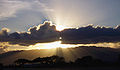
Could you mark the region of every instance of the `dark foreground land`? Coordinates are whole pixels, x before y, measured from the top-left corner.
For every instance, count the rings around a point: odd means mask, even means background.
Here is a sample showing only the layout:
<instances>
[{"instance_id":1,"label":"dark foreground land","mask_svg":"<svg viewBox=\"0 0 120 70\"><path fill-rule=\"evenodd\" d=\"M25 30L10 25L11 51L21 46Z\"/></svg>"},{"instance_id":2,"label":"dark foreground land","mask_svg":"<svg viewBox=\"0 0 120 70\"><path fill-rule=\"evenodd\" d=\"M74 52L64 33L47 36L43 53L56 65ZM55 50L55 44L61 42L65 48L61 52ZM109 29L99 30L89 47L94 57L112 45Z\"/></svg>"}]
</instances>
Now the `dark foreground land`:
<instances>
[{"instance_id":1,"label":"dark foreground land","mask_svg":"<svg viewBox=\"0 0 120 70\"><path fill-rule=\"evenodd\" d=\"M118 59L113 62L109 61L105 61L95 58L94 58L91 56L85 56L81 58L77 58L73 63L72 61L68 62L65 61L64 57L61 57L56 55L48 57L41 57L43 58L39 57L32 60L24 59L19 59L15 60L13 64L8 65L0 64L0 70L120 70L120 53L118 56Z\"/></svg>"},{"instance_id":2,"label":"dark foreground land","mask_svg":"<svg viewBox=\"0 0 120 70\"><path fill-rule=\"evenodd\" d=\"M81 67L79 68L5 68L2 70L120 70L120 67Z\"/></svg>"},{"instance_id":3,"label":"dark foreground land","mask_svg":"<svg viewBox=\"0 0 120 70\"><path fill-rule=\"evenodd\" d=\"M36 58L33 60L23 59L19 59L13 62L15 63L10 65L5 66L2 64L0 64L0 70L83 70L81 69L86 70L120 70L120 56L119 54L118 59L116 62L109 62L103 61L99 59L96 59L91 56L87 56L80 58L79 58L73 62L65 62L65 59L63 57L55 56L40 58L41 57Z\"/></svg>"},{"instance_id":4,"label":"dark foreground land","mask_svg":"<svg viewBox=\"0 0 120 70\"><path fill-rule=\"evenodd\" d=\"M58 64L60 63L54 64L39 64L41 63L33 64L23 64L17 65L13 66L15 65L11 66L12 65L8 66L5 66L1 67L1 69L0 70L120 70L120 64L119 63L115 63L103 62L99 64L100 63L96 63L90 62L92 60L87 61L89 60L86 60L83 62L79 59L78 58L77 62L66 63L62 63ZM87 58L88 59L88 56L86 56ZM86 59L85 57L84 59ZM40 58L39 59L40 61Z\"/></svg>"}]
</instances>

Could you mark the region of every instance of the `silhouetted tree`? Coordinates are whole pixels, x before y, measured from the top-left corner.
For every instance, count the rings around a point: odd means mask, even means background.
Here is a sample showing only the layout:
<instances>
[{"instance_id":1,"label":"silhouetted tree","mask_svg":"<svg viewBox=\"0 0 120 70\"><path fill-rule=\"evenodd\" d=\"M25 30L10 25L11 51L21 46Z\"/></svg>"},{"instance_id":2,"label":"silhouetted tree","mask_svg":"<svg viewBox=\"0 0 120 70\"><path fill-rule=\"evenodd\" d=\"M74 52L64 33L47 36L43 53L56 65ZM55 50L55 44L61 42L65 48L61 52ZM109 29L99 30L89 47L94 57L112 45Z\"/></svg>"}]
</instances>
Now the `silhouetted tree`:
<instances>
[{"instance_id":1,"label":"silhouetted tree","mask_svg":"<svg viewBox=\"0 0 120 70\"><path fill-rule=\"evenodd\" d=\"M57 55L51 57L53 63L65 63L65 59L63 57L55 56Z\"/></svg>"},{"instance_id":2,"label":"silhouetted tree","mask_svg":"<svg viewBox=\"0 0 120 70\"><path fill-rule=\"evenodd\" d=\"M30 60L24 59L19 59L14 62L15 63L19 65L23 65L30 62Z\"/></svg>"},{"instance_id":3,"label":"silhouetted tree","mask_svg":"<svg viewBox=\"0 0 120 70\"><path fill-rule=\"evenodd\" d=\"M42 60L43 59L39 57L32 60L33 63L37 62L41 62Z\"/></svg>"},{"instance_id":4,"label":"silhouetted tree","mask_svg":"<svg viewBox=\"0 0 120 70\"><path fill-rule=\"evenodd\" d=\"M99 59L95 59L91 56L85 56L81 58L76 59L75 62L72 62L66 63L64 58L62 57L60 57L55 55L50 57L45 57L41 58L39 57L35 59L34 59L31 61L30 61L26 59L19 59L14 62L19 65L23 65L27 63L31 64L30 63L32 62L31 66L34 62L36 66L39 67L48 67L52 66L57 67L62 66L60 67L69 66L74 66L72 67L77 66L97 66L104 65L108 65L110 63L106 64L108 63L103 64L105 63L103 61Z\"/></svg>"},{"instance_id":5,"label":"silhouetted tree","mask_svg":"<svg viewBox=\"0 0 120 70\"><path fill-rule=\"evenodd\" d=\"M103 65L104 64L102 60L98 59L95 59L91 56L84 56L86 57L79 58L75 60L75 64L81 65L85 65L92 66L90 65L95 66Z\"/></svg>"},{"instance_id":6,"label":"silhouetted tree","mask_svg":"<svg viewBox=\"0 0 120 70\"><path fill-rule=\"evenodd\" d=\"M80 60L80 58L76 59L75 63L79 64L80 65L91 65L93 61L93 57L91 56L84 56L86 57L82 57Z\"/></svg>"},{"instance_id":7,"label":"silhouetted tree","mask_svg":"<svg viewBox=\"0 0 120 70\"><path fill-rule=\"evenodd\" d=\"M55 55L50 57L45 57L41 58L39 57L33 60L32 62L35 63L39 62L41 64L52 64L65 63L65 59L62 57L60 57Z\"/></svg>"}]
</instances>

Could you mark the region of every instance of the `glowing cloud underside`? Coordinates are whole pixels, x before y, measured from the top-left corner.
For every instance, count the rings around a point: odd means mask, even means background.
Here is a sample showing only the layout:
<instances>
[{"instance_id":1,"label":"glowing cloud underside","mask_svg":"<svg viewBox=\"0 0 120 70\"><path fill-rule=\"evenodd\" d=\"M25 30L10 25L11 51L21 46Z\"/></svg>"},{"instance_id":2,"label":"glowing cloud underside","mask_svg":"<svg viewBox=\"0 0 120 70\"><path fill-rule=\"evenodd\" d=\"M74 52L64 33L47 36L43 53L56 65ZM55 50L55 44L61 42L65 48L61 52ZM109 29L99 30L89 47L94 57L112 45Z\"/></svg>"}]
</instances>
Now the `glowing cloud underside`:
<instances>
[{"instance_id":1,"label":"glowing cloud underside","mask_svg":"<svg viewBox=\"0 0 120 70\"><path fill-rule=\"evenodd\" d=\"M16 45L12 45L7 42L0 42L0 47L1 45L0 49L0 53L2 53L10 51L23 50L33 50L40 49L38 50L45 49L50 49L54 50L57 49L62 48L67 50L67 48L73 48L81 46L84 47L84 46L88 46L92 47L90 46L102 47L106 47L115 48L113 49L118 48L120 47L120 42L114 43L103 43L89 44L61 44L61 41L54 41L56 42L44 43L38 43L34 45L26 46L21 46L17 44Z\"/></svg>"},{"instance_id":2,"label":"glowing cloud underside","mask_svg":"<svg viewBox=\"0 0 120 70\"><path fill-rule=\"evenodd\" d=\"M76 45L65 44L61 44L61 41L54 41L56 42L46 43L38 43L34 45L29 46L29 48L34 49L48 49L61 48L70 48L78 46Z\"/></svg>"}]
</instances>

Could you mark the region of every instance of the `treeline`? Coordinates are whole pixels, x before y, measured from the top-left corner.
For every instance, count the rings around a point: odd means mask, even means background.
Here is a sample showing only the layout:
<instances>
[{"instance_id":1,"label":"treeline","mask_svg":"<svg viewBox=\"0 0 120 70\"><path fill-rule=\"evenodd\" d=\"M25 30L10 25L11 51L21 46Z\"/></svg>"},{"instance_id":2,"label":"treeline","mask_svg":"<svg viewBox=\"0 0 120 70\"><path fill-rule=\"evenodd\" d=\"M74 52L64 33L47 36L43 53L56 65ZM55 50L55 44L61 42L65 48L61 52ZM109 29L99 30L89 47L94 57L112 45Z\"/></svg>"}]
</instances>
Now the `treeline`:
<instances>
[{"instance_id":1,"label":"treeline","mask_svg":"<svg viewBox=\"0 0 120 70\"><path fill-rule=\"evenodd\" d=\"M64 58L62 57L61 57L54 55L54 56L39 58L41 57L36 58L32 60L24 59L18 59L15 61L13 61L15 62L11 65L5 67L82 67L86 66L84 67L89 66L87 67L91 66L89 67L94 66L120 66L120 55L118 55L118 60L114 61L116 62L111 62L103 61L99 59L96 59L91 56L87 56L80 58L76 59L74 62L70 61L71 62L66 62ZM0 68L4 67L2 66L4 65L0 64Z\"/></svg>"},{"instance_id":2,"label":"treeline","mask_svg":"<svg viewBox=\"0 0 120 70\"><path fill-rule=\"evenodd\" d=\"M42 67L46 66L44 67L55 66L61 66L65 64L66 64L65 59L62 57L61 57L54 55L55 56L45 57L41 58L39 57L32 60L23 59L19 59L14 62L16 64L14 65L21 66L26 66L24 67L30 66L28 67L32 66L35 67L33 66L38 67Z\"/></svg>"}]
</instances>

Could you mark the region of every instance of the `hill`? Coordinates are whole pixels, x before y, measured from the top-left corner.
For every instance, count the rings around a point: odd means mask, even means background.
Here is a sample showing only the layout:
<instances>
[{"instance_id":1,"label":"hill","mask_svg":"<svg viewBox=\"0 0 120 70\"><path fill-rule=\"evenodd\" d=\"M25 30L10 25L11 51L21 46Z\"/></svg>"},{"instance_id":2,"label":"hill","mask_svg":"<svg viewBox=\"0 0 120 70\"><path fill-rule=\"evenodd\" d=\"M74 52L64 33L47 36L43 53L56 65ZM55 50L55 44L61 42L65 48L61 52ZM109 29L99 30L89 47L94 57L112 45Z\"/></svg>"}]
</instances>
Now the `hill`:
<instances>
[{"instance_id":1,"label":"hill","mask_svg":"<svg viewBox=\"0 0 120 70\"><path fill-rule=\"evenodd\" d=\"M102 59L100 60L107 61L112 61L110 62L115 61L117 61L118 57L119 52L120 54L120 49L106 48L101 47L89 46L78 46L80 47L72 48L64 48L48 49L32 50L15 51L5 52L7 53L0 54L0 63L2 63L6 65L11 64L16 60L22 58L32 60L38 57L45 57L49 56L56 55L64 57L67 62L69 61L73 61L77 59L78 58L84 57L85 56L89 56L89 55L94 57L95 58Z\"/></svg>"}]
</instances>

